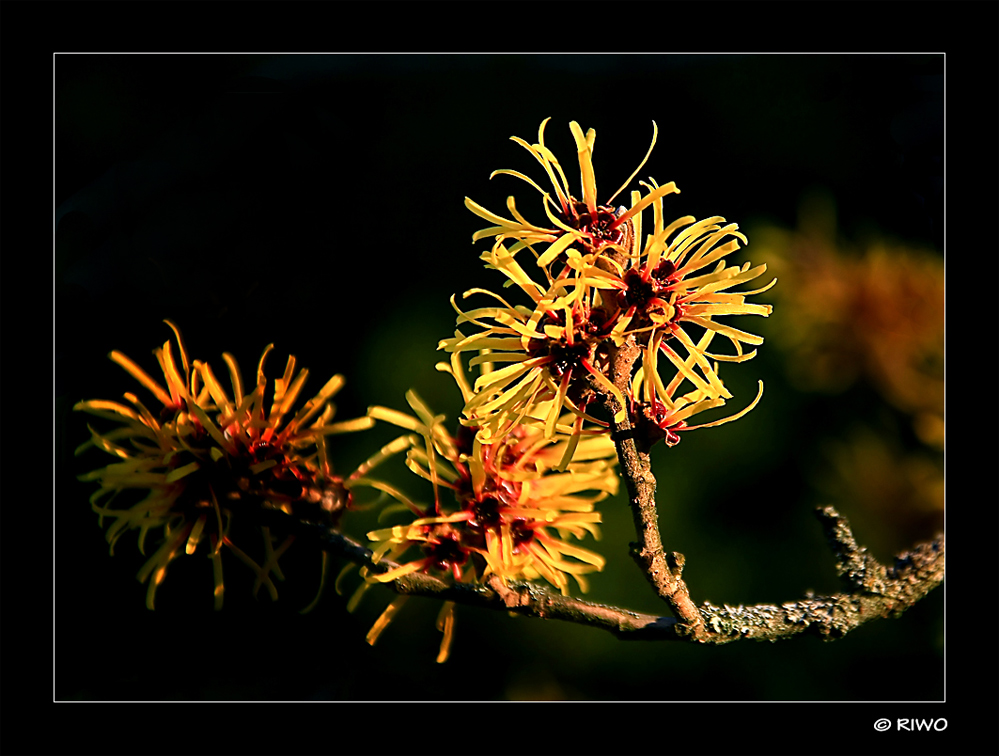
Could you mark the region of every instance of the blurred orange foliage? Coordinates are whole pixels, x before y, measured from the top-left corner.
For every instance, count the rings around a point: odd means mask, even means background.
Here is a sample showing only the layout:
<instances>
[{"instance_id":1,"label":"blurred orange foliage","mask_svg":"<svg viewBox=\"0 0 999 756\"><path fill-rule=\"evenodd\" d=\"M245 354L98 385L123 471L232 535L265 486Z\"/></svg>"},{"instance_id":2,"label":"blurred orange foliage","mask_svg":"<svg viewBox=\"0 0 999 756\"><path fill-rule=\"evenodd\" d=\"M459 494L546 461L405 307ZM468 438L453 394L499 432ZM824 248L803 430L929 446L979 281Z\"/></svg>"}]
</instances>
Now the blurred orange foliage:
<instances>
[{"instance_id":1,"label":"blurred orange foliage","mask_svg":"<svg viewBox=\"0 0 999 756\"><path fill-rule=\"evenodd\" d=\"M871 239L860 250L837 241L834 201L826 195L811 195L802 202L798 230L790 231L772 226L753 231L754 245L780 283L772 292L778 317L772 319L773 339L788 352L788 377L799 390L839 393L861 378L869 382L889 404L912 417L914 431L923 443L936 450L943 450L944 361L944 267L942 257L931 250L914 249L882 239Z\"/></svg>"}]
</instances>

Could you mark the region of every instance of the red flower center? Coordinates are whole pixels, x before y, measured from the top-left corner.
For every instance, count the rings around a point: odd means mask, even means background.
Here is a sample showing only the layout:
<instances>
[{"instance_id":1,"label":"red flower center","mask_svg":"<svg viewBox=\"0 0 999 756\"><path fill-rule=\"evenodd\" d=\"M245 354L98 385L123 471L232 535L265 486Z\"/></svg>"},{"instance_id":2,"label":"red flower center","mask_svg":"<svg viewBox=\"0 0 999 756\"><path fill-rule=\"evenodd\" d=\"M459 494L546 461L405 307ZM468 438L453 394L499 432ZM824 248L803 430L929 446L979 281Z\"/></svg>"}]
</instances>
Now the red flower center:
<instances>
[{"instance_id":1,"label":"red flower center","mask_svg":"<svg viewBox=\"0 0 999 756\"><path fill-rule=\"evenodd\" d=\"M613 208L606 206L598 206L594 215L590 213L585 202L573 199L571 214L563 219L569 226L589 236L591 251L596 251L608 244L621 244L625 236L625 228L618 225L618 217Z\"/></svg>"},{"instance_id":2,"label":"red flower center","mask_svg":"<svg viewBox=\"0 0 999 756\"><path fill-rule=\"evenodd\" d=\"M627 288L619 293L619 303L623 309L633 306L640 310L646 309L650 300L656 296L656 288L652 282L646 280L640 271L632 269L625 273L623 280Z\"/></svg>"},{"instance_id":3,"label":"red flower center","mask_svg":"<svg viewBox=\"0 0 999 756\"><path fill-rule=\"evenodd\" d=\"M471 511L473 516L468 521L468 525L473 528L488 528L496 526L500 521L500 502L495 497L486 495L480 500L473 500L466 504L465 508Z\"/></svg>"},{"instance_id":4,"label":"red flower center","mask_svg":"<svg viewBox=\"0 0 999 756\"><path fill-rule=\"evenodd\" d=\"M527 521L522 518L517 518L511 525L511 534L515 550L520 546L531 542L535 536L534 530L527 526Z\"/></svg>"},{"instance_id":5,"label":"red flower center","mask_svg":"<svg viewBox=\"0 0 999 756\"><path fill-rule=\"evenodd\" d=\"M448 570L453 565L462 565L467 559L467 553L460 545L457 538L449 535L440 537L439 541L427 543L422 548L430 559L429 566L442 570Z\"/></svg>"},{"instance_id":6,"label":"red flower center","mask_svg":"<svg viewBox=\"0 0 999 756\"><path fill-rule=\"evenodd\" d=\"M582 361L589 356L590 348L587 344L580 342L571 345L560 342L550 345L549 354L552 359L549 368L553 376L560 379L567 373L571 375L574 369L582 366Z\"/></svg>"}]
</instances>

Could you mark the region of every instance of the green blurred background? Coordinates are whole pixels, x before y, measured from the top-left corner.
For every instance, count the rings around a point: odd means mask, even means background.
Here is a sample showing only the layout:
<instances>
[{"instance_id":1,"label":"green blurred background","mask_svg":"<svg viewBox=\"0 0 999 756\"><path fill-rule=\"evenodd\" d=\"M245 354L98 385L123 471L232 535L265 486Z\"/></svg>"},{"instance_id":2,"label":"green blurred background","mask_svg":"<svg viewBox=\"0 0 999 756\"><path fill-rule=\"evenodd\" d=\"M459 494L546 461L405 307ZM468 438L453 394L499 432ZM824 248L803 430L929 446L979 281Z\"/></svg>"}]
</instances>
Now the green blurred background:
<instances>
[{"instance_id":1,"label":"green blurred background","mask_svg":"<svg viewBox=\"0 0 999 756\"><path fill-rule=\"evenodd\" d=\"M740 408L762 377L767 388L759 407L739 422L686 435L676 448L654 450L664 542L687 557L686 577L695 602L776 603L840 589L812 508L832 503L851 520L857 537L883 560L942 528L943 55L382 56L58 55L55 62L56 192L56 699L467 700L527 699L767 701L943 699L943 589L938 589L900 619L874 622L831 644L809 637L776 644L737 643L717 648L619 641L602 631L459 607L451 660L437 665L436 602L413 598L373 648L363 638L390 595L373 589L355 614L344 613L345 599L329 589L315 612L299 615L319 585L319 555L291 549L278 603L250 598L251 574L235 560L226 562L226 609L212 612L210 561L199 556L175 561L150 613L135 574L143 561L128 534L112 558L86 498L95 489L74 476L112 461L94 450L76 459L72 450L87 438L86 417L70 410L75 401L142 390L106 354L118 348L157 374L151 351L170 336L164 317L180 325L190 353L220 368L226 350L251 374L263 347L273 341L272 377L290 352L309 369L313 391L335 372L347 376L336 417L357 417L372 403L405 409L403 394L412 386L436 409L454 419L461 403L450 378L434 371L436 341L453 333L452 293L499 285L502 277L481 267L470 235L485 224L463 207L464 195L497 212L512 192L529 218L542 219L533 189L491 170L513 167L540 180L538 166L509 136L535 141L539 122L551 115L545 140L577 183L570 119L597 131L594 166L603 197L618 187L644 156L656 120L659 143L641 175L676 182L683 193L665 202L670 217L721 215L740 224L751 242L736 260L767 261L781 282L758 300L776 304L770 319L743 317L728 322L768 338L755 361L721 368ZM648 612L666 611L626 553L634 531L625 498L603 502L605 572L592 578L590 599ZM337 468L346 473L396 433L379 428L332 442ZM395 464L383 474L425 497L418 480ZM364 513L344 524L359 539L374 520Z\"/></svg>"}]
</instances>

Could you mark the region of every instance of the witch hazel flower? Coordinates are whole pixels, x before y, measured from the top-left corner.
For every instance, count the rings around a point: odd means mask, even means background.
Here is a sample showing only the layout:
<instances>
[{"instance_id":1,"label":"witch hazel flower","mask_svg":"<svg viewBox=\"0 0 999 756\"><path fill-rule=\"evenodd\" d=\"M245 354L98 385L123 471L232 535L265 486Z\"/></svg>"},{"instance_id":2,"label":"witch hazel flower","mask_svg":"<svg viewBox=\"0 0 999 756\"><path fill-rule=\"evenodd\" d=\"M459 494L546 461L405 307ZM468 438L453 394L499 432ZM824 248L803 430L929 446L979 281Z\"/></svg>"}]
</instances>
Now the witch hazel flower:
<instances>
[{"instance_id":1,"label":"witch hazel flower","mask_svg":"<svg viewBox=\"0 0 999 756\"><path fill-rule=\"evenodd\" d=\"M414 415L379 406L369 408L369 417L400 427L423 438L407 451L406 464L411 471L432 485L433 503L413 510L417 517L406 523L369 532L375 563L385 560L397 565L383 572L362 571L369 583L386 583L415 572L426 572L459 582L480 582L494 574L504 581L544 579L568 596L570 576L584 593L589 588L586 575L605 566L603 556L575 542L589 536L598 539L601 518L594 505L618 491L615 447L605 433L545 436L545 421L539 416L518 425L500 441L486 445L476 436L475 429L461 424L452 435L440 415L435 415L412 390L406 397ZM405 600L403 596L391 603L372 629L368 641L373 643ZM465 397L473 395L457 359L437 367L454 375ZM440 623L445 634L440 661L447 656L453 619L453 605L443 608ZM574 461L563 469L558 469L571 445ZM557 428L570 431L569 418L561 418Z\"/></svg>"},{"instance_id":2,"label":"witch hazel flower","mask_svg":"<svg viewBox=\"0 0 999 756\"><path fill-rule=\"evenodd\" d=\"M498 295L475 288L464 296L485 292L501 302L503 306L459 312L458 325L469 322L483 330L441 341L441 348L454 352L478 351L471 364L512 362L480 376L465 410L468 424L478 424L483 441L501 437L533 411L536 403L552 400L581 420L607 424L585 411L597 394L615 396L619 409L613 420L620 422L625 405L642 404L641 412L676 439L675 431L695 412L722 405L733 397L718 376L717 362L742 362L752 358L763 338L715 319L733 315L770 315L772 306L748 302L747 297L767 291L777 280L752 290L732 290L761 277L767 266L729 265L726 259L748 242L736 225L717 215L699 221L688 215L667 224L663 198L680 192L672 182L661 186L653 179L639 182L646 191L630 191L630 206L613 207L613 201L628 185L647 160L656 141L655 125L652 144L638 169L606 203L598 202L593 164L594 130L584 133L576 122L569 124L577 146L582 200L573 195L561 165L544 143L544 121L535 145L514 137L543 167L555 192L546 191L526 175L508 169L495 172L515 176L539 190L549 225L527 223L511 196L507 202L514 220L499 217L466 198L466 204L474 213L497 224L475 233L473 241L493 237L495 245L481 256L488 268L499 270L532 301L533 306L511 305ZM643 378L637 382L640 394L624 397L609 379L610 352L631 343L640 347ZM534 254L544 282L535 282L515 256L526 249ZM721 354L706 351L714 334L729 340L733 350ZM692 389L682 395L690 398L678 408L673 393L682 381Z\"/></svg>"},{"instance_id":3,"label":"witch hazel flower","mask_svg":"<svg viewBox=\"0 0 999 756\"><path fill-rule=\"evenodd\" d=\"M277 510L293 517L336 526L345 511L353 507L355 487L380 484L365 476L371 463L346 476L335 473L324 440L330 435L371 428L373 419L366 417L332 423L335 409L330 400L344 384L343 376L335 375L297 411L293 411L310 371L297 371L294 355L289 357L282 376L274 380L269 402L265 362L274 345L268 345L260 359L252 387L247 386L234 356L223 354L230 375L231 395L223 386L208 363L189 359L179 328L167 321L176 338L154 351L165 381L165 386L123 353L114 351L109 355L161 404L155 411L134 393L126 391L123 402L97 399L78 402L74 408L115 424L109 431L90 428L91 439L76 449L76 455L96 447L118 460L79 477L100 485L89 500L101 523L111 520L106 535L112 552L124 533L137 529L139 552L145 554L149 533L161 533L158 545L138 573L138 580L148 585L146 603L153 610L157 588L165 579L168 566L181 555L207 554L213 563L215 608L222 608L224 591L222 553L228 550L255 573L254 594L263 586L276 599L275 579L285 579L278 562L295 538L289 535L277 540L269 526L259 526L263 537L263 560L253 559L245 543L234 535L232 521L253 523L261 510Z\"/></svg>"}]
</instances>

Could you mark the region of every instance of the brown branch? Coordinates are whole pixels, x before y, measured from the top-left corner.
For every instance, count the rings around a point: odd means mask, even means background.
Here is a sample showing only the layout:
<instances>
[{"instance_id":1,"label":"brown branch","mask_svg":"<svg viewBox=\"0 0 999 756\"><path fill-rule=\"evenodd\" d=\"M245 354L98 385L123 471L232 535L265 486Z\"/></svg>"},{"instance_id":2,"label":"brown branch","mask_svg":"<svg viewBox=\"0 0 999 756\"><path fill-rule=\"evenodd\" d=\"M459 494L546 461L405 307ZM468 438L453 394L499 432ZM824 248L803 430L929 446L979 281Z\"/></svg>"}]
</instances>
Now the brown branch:
<instances>
[{"instance_id":1,"label":"brown branch","mask_svg":"<svg viewBox=\"0 0 999 756\"><path fill-rule=\"evenodd\" d=\"M560 620L603 629L624 640L680 640L717 644L743 639L774 641L808 632L826 639L837 639L864 623L878 618L897 617L942 582L944 570L944 536L896 556L893 568L885 568L857 545L847 521L830 506L817 510L847 588L846 592L776 605L716 606L708 602L694 609L698 616L700 631L693 633L674 618L636 612L563 595L528 581L503 581L493 574L482 584L455 584L425 573L410 573L384 585L397 593L452 601L459 604L550 620ZM324 550L369 568L375 575L399 566L390 560L374 562L371 550L324 525L298 521L280 511L272 510L265 515L267 523L313 541Z\"/></svg>"},{"instance_id":2,"label":"brown branch","mask_svg":"<svg viewBox=\"0 0 999 756\"><path fill-rule=\"evenodd\" d=\"M697 635L702 624L701 617L682 578L684 555L674 552L668 555L663 550L658 524L658 513L655 496L656 480L651 470L649 451L649 434L644 430L633 427L631 413L627 414L622 421L614 423L614 438L638 536L638 542L631 545L631 554L660 597L665 600L681 624L680 633ZM611 350L611 380L625 397L630 393L632 368L641 353L641 349L631 339L624 346ZM612 416L618 412L618 401L608 393L604 398Z\"/></svg>"},{"instance_id":3,"label":"brown branch","mask_svg":"<svg viewBox=\"0 0 999 756\"><path fill-rule=\"evenodd\" d=\"M540 585L526 581L504 581L494 574L480 584L452 583L426 573L417 572L402 576L384 584L396 593L452 601L459 604L504 611L546 619L556 619L604 629L623 639L672 638L676 620L595 603L554 592ZM379 574L400 566L391 560L374 561L372 551L348 537L331 529L326 525L298 520L278 510L261 510L261 522L311 541L326 551L368 568L369 572Z\"/></svg>"}]
</instances>

